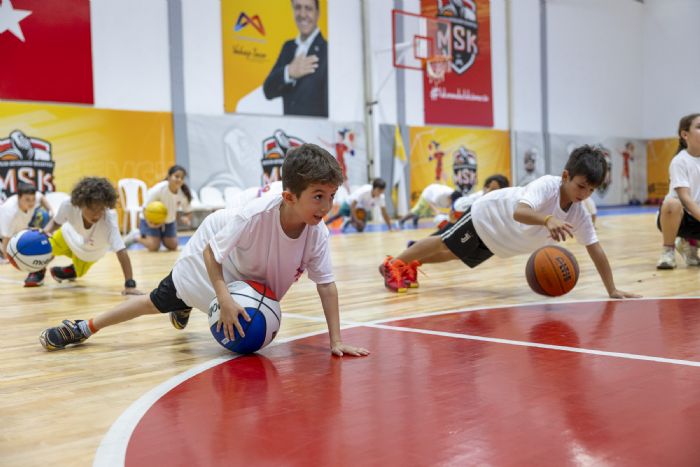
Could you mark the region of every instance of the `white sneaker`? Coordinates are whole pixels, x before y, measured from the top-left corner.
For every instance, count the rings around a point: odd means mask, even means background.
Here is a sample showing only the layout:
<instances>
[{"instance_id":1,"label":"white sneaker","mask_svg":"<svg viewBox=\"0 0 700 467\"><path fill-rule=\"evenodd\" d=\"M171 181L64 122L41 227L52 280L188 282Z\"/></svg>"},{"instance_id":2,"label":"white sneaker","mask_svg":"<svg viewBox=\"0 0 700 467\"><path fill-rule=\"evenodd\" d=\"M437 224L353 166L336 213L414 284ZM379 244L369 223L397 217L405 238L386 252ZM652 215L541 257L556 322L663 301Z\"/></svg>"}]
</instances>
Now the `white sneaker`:
<instances>
[{"instance_id":1,"label":"white sneaker","mask_svg":"<svg viewBox=\"0 0 700 467\"><path fill-rule=\"evenodd\" d=\"M138 241L141 237L141 235L140 230L136 229L134 229L128 234L124 236L123 240L125 244L126 248L128 248L132 245L138 242Z\"/></svg>"},{"instance_id":2,"label":"white sneaker","mask_svg":"<svg viewBox=\"0 0 700 467\"><path fill-rule=\"evenodd\" d=\"M664 248L664 249L657 264L657 269L672 269L676 268L675 251L669 248Z\"/></svg>"},{"instance_id":3,"label":"white sneaker","mask_svg":"<svg viewBox=\"0 0 700 467\"><path fill-rule=\"evenodd\" d=\"M675 247L685 262L687 266L700 266L700 258L698 258L697 250L697 246L692 246L686 239L678 237L675 241Z\"/></svg>"}]
</instances>

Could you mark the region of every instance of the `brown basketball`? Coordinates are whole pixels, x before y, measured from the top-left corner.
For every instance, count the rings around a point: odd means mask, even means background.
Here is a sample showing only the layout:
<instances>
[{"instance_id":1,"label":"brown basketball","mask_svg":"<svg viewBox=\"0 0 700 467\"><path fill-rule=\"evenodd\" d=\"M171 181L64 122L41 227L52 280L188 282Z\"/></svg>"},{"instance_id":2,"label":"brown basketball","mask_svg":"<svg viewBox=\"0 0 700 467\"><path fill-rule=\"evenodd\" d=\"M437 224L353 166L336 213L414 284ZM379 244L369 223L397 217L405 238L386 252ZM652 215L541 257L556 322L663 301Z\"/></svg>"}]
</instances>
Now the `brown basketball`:
<instances>
[{"instance_id":1,"label":"brown basketball","mask_svg":"<svg viewBox=\"0 0 700 467\"><path fill-rule=\"evenodd\" d=\"M577 282L579 274L579 267L576 259L573 254L566 249L558 246L550 245L541 248L535 251L530 257L526 266L526 275L527 281L532 290L537 293L548 296L560 296L565 294L572 290Z\"/></svg>"},{"instance_id":2,"label":"brown basketball","mask_svg":"<svg viewBox=\"0 0 700 467\"><path fill-rule=\"evenodd\" d=\"M360 221L365 221L367 216L367 211L363 208L356 208L355 211L355 218Z\"/></svg>"}]
</instances>

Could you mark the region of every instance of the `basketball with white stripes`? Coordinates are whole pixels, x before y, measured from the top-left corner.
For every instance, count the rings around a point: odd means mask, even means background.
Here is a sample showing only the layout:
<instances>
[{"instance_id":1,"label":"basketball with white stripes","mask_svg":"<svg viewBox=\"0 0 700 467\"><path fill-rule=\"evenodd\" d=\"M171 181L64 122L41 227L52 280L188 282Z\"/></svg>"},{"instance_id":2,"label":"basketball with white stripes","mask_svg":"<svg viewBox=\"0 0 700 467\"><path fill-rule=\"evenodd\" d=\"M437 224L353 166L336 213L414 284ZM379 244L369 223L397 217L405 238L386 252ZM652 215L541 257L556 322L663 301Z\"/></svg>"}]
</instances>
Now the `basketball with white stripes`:
<instances>
[{"instance_id":1,"label":"basketball with white stripes","mask_svg":"<svg viewBox=\"0 0 700 467\"><path fill-rule=\"evenodd\" d=\"M45 268L53 257L52 247L46 234L37 230L23 230L11 237L8 243L7 250L7 259L13 266L22 271L27 272L35 272Z\"/></svg>"},{"instance_id":2,"label":"basketball with white stripes","mask_svg":"<svg viewBox=\"0 0 700 467\"><path fill-rule=\"evenodd\" d=\"M579 274L579 267L576 259L572 253L563 247L553 245L549 245L536 250L530 257L526 266L526 278L529 285L534 292L542 295L554 297L564 295L573 289L577 282Z\"/></svg>"},{"instance_id":3,"label":"basketball with white stripes","mask_svg":"<svg viewBox=\"0 0 700 467\"><path fill-rule=\"evenodd\" d=\"M228 290L233 300L244 309L250 317L250 321L246 321L241 314L238 319L245 335L242 338L234 326L234 339L232 340L226 337L223 327L217 330L220 313L220 308L217 298L211 301L208 311L210 331L218 343L232 352L243 354L253 353L263 348L273 340L279 331L281 320L281 311L278 300L272 290L263 284L253 281L238 281L228 284Z\"/></svg>"}]
</instances>

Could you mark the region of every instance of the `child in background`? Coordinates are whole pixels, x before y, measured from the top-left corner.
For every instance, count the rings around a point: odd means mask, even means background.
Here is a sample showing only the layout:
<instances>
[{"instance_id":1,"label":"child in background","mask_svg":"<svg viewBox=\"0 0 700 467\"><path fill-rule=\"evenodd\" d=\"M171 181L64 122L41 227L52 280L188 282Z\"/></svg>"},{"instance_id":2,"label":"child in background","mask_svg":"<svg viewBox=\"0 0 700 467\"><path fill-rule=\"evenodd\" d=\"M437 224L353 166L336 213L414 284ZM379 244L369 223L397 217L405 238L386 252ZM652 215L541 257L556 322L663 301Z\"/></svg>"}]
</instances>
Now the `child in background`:
<instances>
[{"instance_id":1,"label":"child in background","mask_svg":"<svg viewBox=\"0 0 700 467\"><path fill-rule=\"evenodd\" d=\"M7 256L7 248L10 238L17 233L28 228L43 228L49 220L54 214L50 205L47 200L33 185L26 183L19 183L17 193L9 197L0 207L0 236L2 240L2 255L3 261Z\"/></svg>"},{"instance_id":2,"label":"child in background","mask_svg":"<svg viewBox=\"0 0 700 467\"><path fill-rule=\"evenodd\" d=\"M285 158L282 172L284 191L281 195L259 197L240 210L222 209L208 216L182 251L170 274L148 295L129 300L87 321L64 320L59 326L43 331L39 340L46 350L63 349L66 345L80 343L102 328L148 314L168 313L175 329L183 329L187 325L192 307L206 312L212 299L217 298L220 308L219 327L230 340L234 340L234 326L241 336L246 336L239 322L239 315L250 322L248 314L229 294L226 284L241 280L253 280L266 284L281 300L291 285L308 269L309 278L316 283L329 332L331 353L338 356L346 354L357 356L369 355L368 350L343 343L341 339L338 298L330 259L329 232L322 219L330 211L336 191L344 181L338 162L328 152L313 144L305 144L289 150Z\"/></svg>"},{"instance_id":3,"label":"child in background","mask_svg":"<svg viewBox=\"0 0 700 467\"><path fill-rule=\"evenodd\" d=\"M70 199L63 202L54 217L44 229L49 236L54 256L66 256L72 260L72 264L64 267L57 266L50 269L51 275L56 281L73 280L83 276L97 260L103 257L108 250L115 251L121 266L125 281L122 293L132 295L141 293L136 289L136 283L133 278L131 262L119 230L117 215L114 209L117 199L117 192L107 179L98 177L87 177L80 180L72 190ZM30 274L24 284L28 287L42 285L46 269Z\"/></svg>"},{"instance_id":4,"label":"child in background","mask_svg":"<svg viewBox=\"0 0 700 467\"><path fill-rule=\"evenodd\" d=\"M358 215L358 210L362 208L368 217L372 210L375 206L379 206L381 210L383 218L387 226L389 231L393 230L391 220L386 209L385 195L386 183L382 178L375 178L371 184L366 184L360 187L348 196L347 200L343 202L337 214L330 217L325 224L329 224L337 219L343 217L347 217L342 228L343 232L350 225L354 226L358 233L364 231L367 223L367 219L360 219Z\"/></svg>"},{"instance_id":5,"label":"child in background","mask_svg":"<svg viewBox=\"0 0 700 467\"><path fill-rule=\"evenodd\" d=\"M449 186L437 183L432 183L423 190L417 202L411 210L399 220L399 227L402 228L405 222L412 219L414 228L417 228L420 217L433 217L443 210L448 209L452 206L453 201L461 195L461 192Z\"/></svg>"},{"instance_id":6,"label":"child in background","mask_svg":"<svg viewBox=\"0 0 700 467\"><path fill-rule=\"evenodd\" d=\"M132 231L124 240L127 246L137 242L142 244L148 250L154 252L160 249L161 243L169 250L173 251L178 249L177 228L176 222L178 217L178 210L187 213L180 218L187 225L191 224L190 204L192 197L189 187L185 184L186 170L181 166L175 165L170 167L166 178L149 189L143 207L154 201L159 201L164 204L167 209L167 216L163 224L152 224L141 215L139 230Z\"/></svg>"},{"instance_id":7,"label":"child in background","mask_svg":"<svg viewBox=\"0 0 700 467\"><path fill-rule=\"evenodd\" d=\"M700 260L697 254L697 243L691 244L686 239L700 239L700 113L696 113L685 116L680 120L678 129L679 141L677 155L672 159L669 170L670 174L669 192L665 198L659 212L657 220L657 225L663 236L663 243L661 255L657 263L657 269L675 269L676 263L674 251L676 247L688 266L700 266Z\"/></svg>"}]
</instances>

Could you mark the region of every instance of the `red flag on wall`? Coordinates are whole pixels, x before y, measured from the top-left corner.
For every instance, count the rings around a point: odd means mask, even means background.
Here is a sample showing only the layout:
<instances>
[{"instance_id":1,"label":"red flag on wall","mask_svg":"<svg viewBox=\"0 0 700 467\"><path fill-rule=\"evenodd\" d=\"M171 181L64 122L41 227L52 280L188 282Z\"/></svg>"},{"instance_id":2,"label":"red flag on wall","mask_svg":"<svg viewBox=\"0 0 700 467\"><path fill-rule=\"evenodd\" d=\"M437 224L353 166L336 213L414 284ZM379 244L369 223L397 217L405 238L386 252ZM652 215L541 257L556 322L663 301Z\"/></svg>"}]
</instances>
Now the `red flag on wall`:
<instances>
[{"instance_id":1,"label":"red flag on wall","mask_svg":"<svg viewBox=\"0 0 700 467\"><path fill-rule=\"evenodd\" d=\"M0 84L0 98L16 100L48 101L93 104L93 89L90 17L90 0L0 0L0 54L3 60L4 72Z\"/></svg>"}]
</instances>

